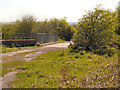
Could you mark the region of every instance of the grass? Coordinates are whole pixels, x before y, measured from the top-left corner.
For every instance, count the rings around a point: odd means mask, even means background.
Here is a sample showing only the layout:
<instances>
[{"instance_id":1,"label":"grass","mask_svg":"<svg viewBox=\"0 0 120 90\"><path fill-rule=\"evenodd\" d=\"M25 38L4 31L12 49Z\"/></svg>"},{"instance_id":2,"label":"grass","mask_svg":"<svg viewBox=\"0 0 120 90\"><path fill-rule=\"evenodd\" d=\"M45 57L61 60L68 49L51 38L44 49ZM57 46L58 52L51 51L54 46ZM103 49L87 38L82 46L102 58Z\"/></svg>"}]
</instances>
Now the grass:
<instances>
[{"instance_id":1,"label":"grass","mask_svg":"<svg viewBox=\"0 0 120 90\"><path fill-rule=\"evenodd\" d=\"M114 87L118 87L118 59L117 54L115 54L111 57L110 57L106 55L102 56L89 52L85 52L85 53L81 55L84 51L81 51L77 53L69 52L69 49L68 49L64 51L64 53L60 50L61 51L56 51L43 54L40 56L34 59L33 60L33 61L28 63L26 62L21 61L11 62L14 63L16 65L15 68L20 71L17 75L17 77L15 81L11 83L11 87L16 88L103 88ZM19 62L19 66L18 64Z\"/></svg>"},{"instance_id":2,"label":"grass","mask_svg":"<svg viewBox=\"0 0 120 90\"><path fill-rule=\"evenodd\" d=\"M3 45L4 46L0 46L2 49L2 53L13 52L22 50L27 49L31 49L36 47L38 46L32 46L20 47L11 47L13 48L7 47Z\"/></svg>"},{"instance_id":3,"label":"grass","mask_svg":"<svg viewBox=\"0 0 120 90\"><path fill-rule=\"evenodd\" d=\"M70 41L61 40L63 39L59 39L57 40L61 43L69 42Z\"/></svg>"},{"instance_id":4,"label":"grass","mask_svg":"<svg viewBox=\"0 0 120 90\"><path fill-rule=\"evenodd\" d=\"M18 47L12 46L14 47L8 47L4 45L0 45L1 50L0 48L1 51L0 52L1 53L13 52L27 49L33 49L38 47L42 47L46 45L48 43L44 43L42 44L38 43L34 46L28 46Z\"/></svg>"},{"instance_id":5,"label":"grass","mask_svg":"<svg viewBox=\"0 0 120 90\"><path fill-rule=\"evenodd\" d=\"M20 48L14 47L15 48L10 48L3 46L2 47L2 53L4 53L16 51L20 50Z\"/></svg>"},{"instance_id":6,"label":"grass","mask_svg":"<svg viewBox=\"0 0 120 90\"><path fill-rule=\"evenodd\" d=\"M18 67L22 65L25 65L23 64L27 62L26 61L22 59L25 58L25 55L30 54L32 54L36 52L37 51L30 51L28 52L20 53L16 55L4 57L2 57L2 60L3 62L6 61L5 63L2 63L2 76L3 76L9 72L16 70L17 68Z\"/></svg>"}]
</instances>

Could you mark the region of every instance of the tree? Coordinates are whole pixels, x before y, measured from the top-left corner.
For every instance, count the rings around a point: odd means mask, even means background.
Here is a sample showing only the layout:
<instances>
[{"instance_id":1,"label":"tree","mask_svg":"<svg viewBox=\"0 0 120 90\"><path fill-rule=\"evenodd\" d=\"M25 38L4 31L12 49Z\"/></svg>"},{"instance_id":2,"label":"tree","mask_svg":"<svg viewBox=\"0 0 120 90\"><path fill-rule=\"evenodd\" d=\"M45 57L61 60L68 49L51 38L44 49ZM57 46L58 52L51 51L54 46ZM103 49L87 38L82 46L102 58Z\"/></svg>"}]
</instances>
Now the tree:
<instances>
[{"instance_id":1,"label":"tree","mask_svg":"<svg viewBox=\"0 0 120 90\"><path fill-rule=\"evenodd\" d=\"M36 31L38 33L54 33L54 29L52 23L46 19L47 20L45 20L41 22L37 22L37 26Z\"/></svg>"},{"instance_id":2,"label":"tree","mask_svg":"<svg viewBox=\"0 0 120 90\"><path fill-rule=\"evenodd\" d=\"M50 21L47 20L47 19L41 22L37 21L36 20L33 16L24 16L21 20L17 20L13 23L8 25L4 25L3 28L3 32L7 33L11 32L9 33L55 33L59 35L57 36L61 39L69 41L72 37L74 32L76 32L76 28L71 25L70 25L66 22L66 18L65 17L61 19L55 19L57 18L50 19Z\"/></svg>"},{"instance_id":3,"label":"tree","mask_svg":"<svg viewBox=\"0 0 120 90\"><path fill-rule=\"evenodd\" d=\"M32 16L24 16L21 21L19 20L17 20L16 24L17 22L19 26L18 27L17 33L31 33L35 23L36 23L36 19Z\"/></svg>"},{"instance_id":4,"label":"tree","mask_svg":"<svg viewBox=\"0 0 120 90\"><path fill-rule=\"evenodd\" d=\"M113 13L110 9L106 10L100 7L100 5L98 6L91 11L88 11L86 15L85 16L84 14L82 19L79 19L78 32L74 37L73 41L74 41L76 45L84 47L87 49L91 50L100 48L102 46L106 46L113 43L114 41L115 43L118 39L117 36L115 32L116 31L114 23L115 22L115 18L113 18Z\"/></svg>"},{"instance_id":5,"label":"tree","mask_svg":"<svg viewBox=\"0 0 120 90\"><path fill-rule=\"evenodd\" d=\"M72 37L74 32L75 32L75 28L67 23L66 21L66 17L65 17L61 19L59 19L59 20L55 18L50 20L50 21L53 25L53 27L56 33L58 34L59 38L67 41L70 41Z\"/></svg>"},{"instance_id":6,"label":"tree","mask_svg":"<svg viewBox=\"0 0 120 90\"><path fill-rule=\"evenodd\" d=\"M116 9L114 13L116 16L115 15L115 19L116 23L115 21L116 28L116 32L119 36L120 34L120 7L116 8ZM119 15L119 16L118 17L118 15Z\"/></svg>"},{"instance_id":7,"label":"tree","mask_svg":"<svg viewBox=\"0 0 120 90\"><path fill-rule=\"evenodd\" d=\"M17 25L14 21L13 23L7 24L3 24L2 27L2 33L16 33L18 25L18 23Z\"/></svg>"}]
</instances>

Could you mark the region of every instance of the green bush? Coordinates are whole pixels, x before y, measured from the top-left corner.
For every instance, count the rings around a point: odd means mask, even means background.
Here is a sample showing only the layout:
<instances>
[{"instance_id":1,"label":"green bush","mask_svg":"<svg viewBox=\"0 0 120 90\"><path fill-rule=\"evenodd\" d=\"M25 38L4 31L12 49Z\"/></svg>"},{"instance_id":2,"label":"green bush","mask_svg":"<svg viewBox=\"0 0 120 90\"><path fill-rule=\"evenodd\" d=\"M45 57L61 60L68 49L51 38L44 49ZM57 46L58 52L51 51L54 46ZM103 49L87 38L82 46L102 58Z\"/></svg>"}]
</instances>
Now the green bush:
<instances>
[{"instance_id":1,"label":"green bush","mask_svg":"<svg viewBox=\"0 0 120 90\"><path fill-rule=\"evenodd\" d=\"M6 41L2 41L2 44L8 47L12 47L10 48L15 47L19 47L28 46L32 46L36 45L36 40L13 40L15 41L11 40L4 40Z\"/></svg>"},{"instance_id":2,"label":"green bush","mask_svg":"<svg viewBox=\"0 0 120 90\"><path fill-rule=\"evenodd\" d=\"M37 43L36 46L41 46L40 43Z\"/></svg>"},{"instance_id":3,"label":"green bush","mask_svg":"<svg viewBox=\"0 0 120 90\"><path fill-rule=\"evenodd\" d=\"M117 13L114 13L117 11L112 12L112 11L108 9L106 10L103 8L99 6L97 6L97 7L92 10L91 10L87 12L86 13L80 20L79 18L78 24L78 28L77 26L78 32L76 33L75 34L72 40L77 45L72 46L72 49L76 49L79 50L79 46L84 48L82 49L90 51L96 50L101 48L101 46L106 46L110 44L113 44L115 42L119 43L119 35L117 35L115 31L117 27L116 28L117 24L116 21L118 20L116 19ZM101 49L98 53L102 54L106 53L106 51L102 51ZM107 52L109 52L108 50Z\"/></svg>"},{"instance_id":4,"label":"green bush","mask_svg":"<svg viewBox=\"0 0 120 90\"><path fill-rule=\"evenodd\" d=\"M80 50L84 50L84 48L79 46L78 44L71 44L73 45L69 45L68 47L70 50L70 52L79 52Z\"/></svg>"},{"instance_id":5,"label":"green bush","mask_svg":"<svg viewBox=\"0 0 120 90\"><path fill-rule=\"evenodd\" d=\"M93 52L96 54L103 55L107 54L110 58L115 52L115 50L107 49L100 49Z\"/></svg>"}]
</instances>

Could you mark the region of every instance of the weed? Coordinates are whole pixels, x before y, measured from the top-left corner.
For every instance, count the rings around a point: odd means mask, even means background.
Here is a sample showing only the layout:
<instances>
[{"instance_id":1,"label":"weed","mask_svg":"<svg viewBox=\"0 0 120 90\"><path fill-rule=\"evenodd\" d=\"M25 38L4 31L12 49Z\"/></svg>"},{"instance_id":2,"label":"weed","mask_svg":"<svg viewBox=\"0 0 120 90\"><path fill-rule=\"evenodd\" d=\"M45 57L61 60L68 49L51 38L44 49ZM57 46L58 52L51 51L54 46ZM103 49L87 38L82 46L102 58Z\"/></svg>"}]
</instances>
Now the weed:
<instances>
[{"instance_id":1,"label":"weed","mask_svg":"<svg viewBox=\"0 0 120 90\"><path fill-rule=\"evenodd\" d=\"M21 88L19 87L26 88L24 87L31 88L109 88L113 87L116 88L118 87L117 80L118 82L117 76L118 78L118 72L117 74L118 69L117 66L118 68L117 54L114 55L110 57L106 58L106 56L104 55L93 54L93 52L91 56L91 52L83 54L82 57L83 58L75 58L75 56L80 57L82 56L79 54L85 52L83 51L82 51L79 53L71 52L70 53L68 48L67 50L64 50L64 55L61 55L62 51L63 50L51 52L45 53L38 57L34 59L34 62L24 63L23 63L17 68L22 67L18 70L20 70L20 73L17 74L17 77L14 83L10 85L12 86L10 87L17 88ZM42 59L40 58L41 56L42 58ZM21 69L25 68L24 69L24 70Z\"/></svg>"}]
</instances>

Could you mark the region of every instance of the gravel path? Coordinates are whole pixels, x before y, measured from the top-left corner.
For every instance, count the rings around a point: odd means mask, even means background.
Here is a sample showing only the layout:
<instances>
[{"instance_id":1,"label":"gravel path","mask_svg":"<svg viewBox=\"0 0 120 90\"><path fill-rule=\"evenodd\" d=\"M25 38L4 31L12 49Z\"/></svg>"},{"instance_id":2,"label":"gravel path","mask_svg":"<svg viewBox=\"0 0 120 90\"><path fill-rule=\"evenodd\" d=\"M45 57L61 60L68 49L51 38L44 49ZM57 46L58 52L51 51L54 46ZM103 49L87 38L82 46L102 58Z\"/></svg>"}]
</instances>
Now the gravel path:
<instances>
[{"instance_id":1,"label":"gravel path","mask_svg":"<svg viewBox=\"0 0 120 90\"><path fill-rule=\"evenodd\" d=\"M60 48L67 48L68 45L71 44L68 42L68 43L57 43L57 44L47 45L42 47L37 47L38 48L30 49L30 50L21 50L21 51L16 51L16 52L8 52L8 53L3 53L3 54L0 54L0 56L4 57L4 56L12 56L18 54L18 53L29 52L29 51L41 51L42 50L43 51L43 49L45 49L44 51L46 51L47 52L48 50L47 49L49 48L49 50L51 51L51 49L56 49L56 48L59 48L60 49ZM47 51L46 50L47 50Z\"/></svg>"},{"instance_id":2,"label":"gravel path","mask_svg":"<svg viewBox=\"0 0 120 90\"><path fill-rule=\"evenodd\" d=\"M37 56L38 56L42 53L48 53L46 52L56 51L60 49L66 49L70 43L56 43L58 44L54 44L41 47L33 48L35 49L25 50L19 51L6 53L2 54L0 54L0 56L5 57L12 57L14 55L18 55L16 54L25 52L34 51L38 51L32 54L28 54L22 57L25 57L22 59L28 62L30 61ZM11 82L15 79L15 74L19 73L17 72L19 71L13 71L11 72L10 72L3 77L0 78L0 86L2 86L2 88L11 88L9 86ZM1 60L0 62L2 62Z\"/></svg>"}]
</instances>

